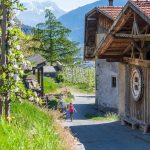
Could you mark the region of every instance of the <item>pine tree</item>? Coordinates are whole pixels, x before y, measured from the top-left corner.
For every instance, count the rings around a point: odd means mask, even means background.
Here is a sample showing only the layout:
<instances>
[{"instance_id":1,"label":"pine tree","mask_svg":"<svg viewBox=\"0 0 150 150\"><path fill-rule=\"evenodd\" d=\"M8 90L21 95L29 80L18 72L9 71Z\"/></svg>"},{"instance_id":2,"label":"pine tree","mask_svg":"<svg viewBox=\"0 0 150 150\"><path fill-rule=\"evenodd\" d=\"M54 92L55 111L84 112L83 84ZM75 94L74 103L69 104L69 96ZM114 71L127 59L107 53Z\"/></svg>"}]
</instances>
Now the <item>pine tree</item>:
<instances>
[{"instance_id":1,"label":"pine tree","mask_svg":"<svg viewBox=\"0 0 150 150\"><path fill-rule=\"evenodd\" d=\"M51 12L50 10L46 10L45 13L45 22L43 23L38 24L34 30L34 40L38 42L38 44L34 48L35 50L40 52L47 60L49 62L52 64L58 61L66 63L70 63L74 61L74 59L77 54L79 50L78 45L78 43L73 42L68 39L69 34L71 31L67 28L62 25L61 22L57 21L56 17Z\"/></svg>"}]
</instances>

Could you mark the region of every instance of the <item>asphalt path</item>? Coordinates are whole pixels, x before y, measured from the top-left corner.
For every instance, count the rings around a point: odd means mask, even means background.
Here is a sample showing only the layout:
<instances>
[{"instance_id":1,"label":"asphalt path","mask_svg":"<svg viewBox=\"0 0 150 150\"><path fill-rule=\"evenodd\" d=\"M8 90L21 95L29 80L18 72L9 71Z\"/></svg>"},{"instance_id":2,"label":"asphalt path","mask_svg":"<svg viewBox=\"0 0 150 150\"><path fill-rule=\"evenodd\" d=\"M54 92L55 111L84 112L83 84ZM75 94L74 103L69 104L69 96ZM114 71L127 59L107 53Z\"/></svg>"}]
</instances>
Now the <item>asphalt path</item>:
<instances>
[{"instance_id":1,"label":"asphalt path","mask_svg":"<svg viewBox=\"0 0 150 150\"><path fill-rule=\"evenodd\" d=\"M72 133L79 141L79 142L76 147L77 147L77 150L150 150L150 134L143 135L142 131L137 130L133 130L129 127L125 126L121 126L120 122L99 121L95 121L89 120L84 116L87 114L92 114L97 113L97 111L95 105L95 96L79 94L75 96L75 100L74 105L77 111L74 115L74 119L73 122L71 122L68 114L68 118L64 123L64 127L69 127Z\"/></svg>"}]
</instances>

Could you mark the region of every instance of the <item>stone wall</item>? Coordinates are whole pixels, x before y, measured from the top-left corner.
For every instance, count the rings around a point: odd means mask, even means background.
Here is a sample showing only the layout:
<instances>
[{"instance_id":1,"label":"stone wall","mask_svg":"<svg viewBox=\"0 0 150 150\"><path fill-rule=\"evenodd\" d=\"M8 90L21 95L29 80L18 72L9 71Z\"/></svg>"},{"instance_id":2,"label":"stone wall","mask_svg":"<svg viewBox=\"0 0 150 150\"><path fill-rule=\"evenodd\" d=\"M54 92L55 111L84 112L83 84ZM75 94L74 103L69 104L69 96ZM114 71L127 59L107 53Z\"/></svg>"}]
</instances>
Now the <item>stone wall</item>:
<instances>
[{"instance_id":1,"label":"stone wall","mask_svg":"<svg viewBox=\"0 0 150 150\"><path fill-rule=\"evenodd\" d=\"M98 107L99 110L106 111L116 111L118 110L119 92L118 93L119 84L118 80L119 76L119 63L106 62L106 60L98 59L96 61L96 103ZM112 87L112 77L116 77L116 87Z\"/></svg>"}]
</instances>

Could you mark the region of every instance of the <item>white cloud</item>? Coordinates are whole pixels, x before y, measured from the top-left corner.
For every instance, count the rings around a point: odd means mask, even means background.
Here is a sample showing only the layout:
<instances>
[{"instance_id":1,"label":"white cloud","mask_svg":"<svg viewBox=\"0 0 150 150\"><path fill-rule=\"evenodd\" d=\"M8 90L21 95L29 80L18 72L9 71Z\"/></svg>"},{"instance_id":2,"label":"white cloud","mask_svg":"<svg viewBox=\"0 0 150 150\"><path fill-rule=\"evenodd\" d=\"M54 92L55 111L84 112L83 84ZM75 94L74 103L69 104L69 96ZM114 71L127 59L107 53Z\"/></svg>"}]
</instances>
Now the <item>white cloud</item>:
<instances>
[{"instance_id":1,"label":"white cloud","mask_svg":"<svg viewBox=\"0 0 150 150\"><path fill-rule=\"evenodd\" d=\"M69 11L76 8L87 4L90 3L97 1L98 0L21 0L21 2L25 2L38 1L36 2L50 1L55 2L58 6L59 7L64 10L67 11Z\"/></svg>"}]
</instances>

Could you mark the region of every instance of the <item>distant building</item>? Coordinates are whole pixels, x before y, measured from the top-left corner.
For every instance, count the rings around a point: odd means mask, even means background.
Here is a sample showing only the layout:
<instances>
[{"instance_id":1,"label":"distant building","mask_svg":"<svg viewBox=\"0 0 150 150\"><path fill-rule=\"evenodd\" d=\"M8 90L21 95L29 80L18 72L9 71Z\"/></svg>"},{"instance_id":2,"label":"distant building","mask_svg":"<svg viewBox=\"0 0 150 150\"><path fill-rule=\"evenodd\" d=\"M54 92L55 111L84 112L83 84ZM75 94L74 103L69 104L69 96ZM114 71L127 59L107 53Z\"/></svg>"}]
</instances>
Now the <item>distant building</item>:
<instances>
[{"instance_id":1,"label":"distant building","mask_svg":"<svg viewBox=\"0 0 150 150\"><path fill-rule=\"evenodd\" d=\"M61 63L60 62L56 62L56 65L54 66L47 66L49 65L45 66L44 67L44 76L54 78L56 78L59 72L62 71L63 67Z\"/></svg>"},{"instance_id":2,"label":"distant building","mask_svg":"<svg viewBox=\"0 0 150 150\"><path fill-rule=\"evenodd\" d=\"M56 78L57 74L57 73L56 69L52 66L45 66L44 69L44 76L54 78Z\"/></svg>"},{"instance_id":3,"label":"distant building","mask_svg":"<svg viewBox=\"0 0 150 150\"><path fill-rule=\"evenodd\" d=\"M28 62L29 60L33 66L31 70L28 70L34 73L32 74L34 75L27 76L25 77L25 81L27 88L29 88L41 94L42 97L44 94L44 80L43 76L44 78L43 68L46 64L46 59L41 56L42 55L37 54L32 56L31 56L27 58ZM35 77L36 76L38 77Z\"/></svg>"}]
</instances>

